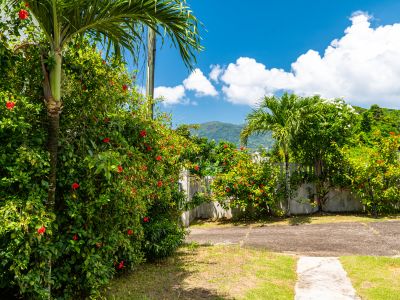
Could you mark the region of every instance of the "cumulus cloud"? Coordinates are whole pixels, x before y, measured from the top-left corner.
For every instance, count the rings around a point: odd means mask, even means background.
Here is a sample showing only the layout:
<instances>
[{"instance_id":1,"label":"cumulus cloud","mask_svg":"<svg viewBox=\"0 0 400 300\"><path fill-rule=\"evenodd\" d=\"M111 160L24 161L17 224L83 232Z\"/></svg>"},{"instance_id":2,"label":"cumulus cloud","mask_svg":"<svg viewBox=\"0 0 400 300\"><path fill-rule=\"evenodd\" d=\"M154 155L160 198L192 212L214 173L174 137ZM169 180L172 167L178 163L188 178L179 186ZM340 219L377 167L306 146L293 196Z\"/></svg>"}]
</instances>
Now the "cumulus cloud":
<instances>
[{"instance_id":1,"label":"cumulus cloud","mask_svg":"<svg viewBox=\"0 0 400 300\"><path fill-rule=\"evenodd\" d=\"M186 78L183 82L184 87L188 90L195 91L197 97L208 96L217 96L218 94L217 90L215 88L211 83L205 76L201 70L197 68L190 74L188 78Z\"/></svg>"},{"instance_id":2,"label":"cumulus cloud","mask_svg":"<svg viewBox=\"0 0 400 300\"><path fill-rule=\"evenodd\" d=\"M219 82L219 79L224 70L221 66L217 64L217 65L210 65L211 71L209 74L209 78L213 81L217 83Z\"/></svg>"},{"instance_id":3,"label":"cumulus cloud","mask_svg":"<svg viewBox=\"0 0 400 300\"><path fill-rule=\"evenodd\" d=\"M155 98L163 98L164 102L162 102L166 105L171 105L175 104L184 103L188 101L185 99L185 89L183 85L177 85L179 86L172 87L168 87L162 86L155 88L154 94Z\"/></svg>"},{"instance_id":4,"label":"cumulus cloud","mask_svg":"<svg viewBox=\"0 0 400 300\"><path fill-rule=\"evenodd\" d=\"M314 50L310 50L299 57L291 66L291 71L287 72L281 69L268 68L254 59L243 57L231 64L214 78L220 78L223 84L222 90L230 102L239 104L254 105L265 95L270 95L280 91L291 91L303 95L312 95L317 94L327 98L342 97L353 104L365 106L376 103L382 106L400 108L400 24L389 25L372 28L369 14L358 12L351 17L351 25L345 30L343 38L333 40L322 55Z\"/></svg>"}]
</instances>

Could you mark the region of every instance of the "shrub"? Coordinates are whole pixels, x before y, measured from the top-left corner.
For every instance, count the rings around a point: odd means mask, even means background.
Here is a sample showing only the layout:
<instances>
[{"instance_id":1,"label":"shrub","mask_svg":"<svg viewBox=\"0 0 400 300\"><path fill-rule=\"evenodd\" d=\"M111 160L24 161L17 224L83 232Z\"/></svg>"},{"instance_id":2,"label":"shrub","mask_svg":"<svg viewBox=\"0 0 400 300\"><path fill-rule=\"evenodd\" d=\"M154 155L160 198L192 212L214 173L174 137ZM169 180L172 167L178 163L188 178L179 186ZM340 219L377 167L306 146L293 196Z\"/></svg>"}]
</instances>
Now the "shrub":
<instances>
[{"instance_id":1,"label":"shrub","mask_svg":"<svg viewBox=\"0 0 400 300\"><path fill-rule=\"evenodd\" d=\"M16 290L26 298L40 299L47 298L50 286L53 299L74 299L99 296L102 289L115 274L132 269L147 257L153 259L171 254L184 237L178 223L179 205L177 196L179 175L186 162L180 158L183 150L190 151L192 144L169 128L169 120L161 115L154 121L147 119L143 99L133 88L128 90L123 85L131 85L130 78L122 63L111 59L104 65L102 56L86 41L80 41L79 47L72 47L65 54L65 72L69 74L64 80L64 112L61 121L57 194L59 204L55 211L49 209L46 202L48 185L49 159L45 144L47 133L45 129L47 120L39 86L42 79L40 73L32 72L40 58L36 48L24 48L24 53L6 54L14 63L5 68L2 74L4 78L0 83L0 136L2 143L0 150L0 259L3 268L0 274L0 288ZM150 216L151 223L144 223L143 218Z\"/></svg>"},{"instance_id":2,"label":"shrub","mask_svg":"<svg viewBox=\"0 0 400 300\"><path fill-rule=\"evenodd\" d=\"M245 217L263 217L272 213L276 206L276 202L277 172L267 161L261 162L257 162L253 161L252 156L245 150L238 150L224 143L220 148L220 160L222 164L222 171L215 178L212 185L213 195L223 206L227 207L238 208L246 213Z\"/></svg>"}]
</instances>

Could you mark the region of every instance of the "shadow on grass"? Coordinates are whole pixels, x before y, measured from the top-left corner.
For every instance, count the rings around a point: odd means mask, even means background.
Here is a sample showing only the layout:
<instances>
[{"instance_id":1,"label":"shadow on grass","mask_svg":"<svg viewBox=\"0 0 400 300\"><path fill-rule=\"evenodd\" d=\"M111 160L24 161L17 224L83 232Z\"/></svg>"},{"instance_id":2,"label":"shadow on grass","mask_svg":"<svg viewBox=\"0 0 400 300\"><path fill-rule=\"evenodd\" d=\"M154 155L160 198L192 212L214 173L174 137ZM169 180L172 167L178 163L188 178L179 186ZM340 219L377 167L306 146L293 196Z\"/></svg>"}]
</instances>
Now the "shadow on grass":
<instances>
[{"instance_id":1,"label":"shadow on grass","mask_svg":"<svg viewBox=\"0 0 400 300\"><path fill-rule=\"evenodd\" d=\"M293 226L305 224L309 224L313 221L312 220L311 216L307 215L303 215L299 216L294 216L290 218L289 219L289 225Z\"/></svg>"},{"instance_id":2,"label":"shadow on grass","mask_svg":"<svg viewBox=\"0 0 400 300\"><path fill-rule=\"evenodd\" d=\"M339 220L341 222L370 222L390 220L400 220L400 214L383 214L376 217L370 214L364 213L336 213L318 212L310 215L297 215L290 217L286 217L266 216L262 218L244 219L220 219L216 220L204 219L198 219L192 222L190 226L195 226L207 228L221 225L236 226L258 226L262 227L266 225L289 225L293 226L305 224L335 223Z\"/></svg>"},{"instance_id":3,"label":"shadow on grass","mask_svg":"<svg viewBox=\"0 0 400 300\"><path fill-rule=\"evenodd\" d=\"M106 299L125 300L131 299L140 300L153 300L163 299L167 300L184 299L202 299L229 300L233 298L220 294L211 288L203 286L196 286L196 275L199 271L191 267L194 263L207 265L207 263L203 262L195 261L199 247L208 247L195 245L194 246L186 245L173 256L164 260L152 263L146 263L137 267L132 273L122 275L111 282L110 287L105 294Z\"/></svg>"}]
</instances>

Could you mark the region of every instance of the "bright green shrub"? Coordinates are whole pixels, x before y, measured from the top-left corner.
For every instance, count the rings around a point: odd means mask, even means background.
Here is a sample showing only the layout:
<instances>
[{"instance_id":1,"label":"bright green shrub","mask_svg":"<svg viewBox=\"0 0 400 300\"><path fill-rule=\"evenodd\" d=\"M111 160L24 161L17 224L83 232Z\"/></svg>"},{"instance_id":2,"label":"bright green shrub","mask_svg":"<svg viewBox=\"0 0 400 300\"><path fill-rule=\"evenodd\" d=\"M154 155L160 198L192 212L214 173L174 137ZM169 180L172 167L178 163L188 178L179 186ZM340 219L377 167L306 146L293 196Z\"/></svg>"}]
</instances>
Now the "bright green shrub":
<instances>
[{"instance_id":1,"label":"bright green shrub","mask_svg":"<svg viewBox=\"0 0 400 300\"><path fill-rule=\"evenodd\" d=\"M261 162L257 162L253 160L251 155L244 149L239 150L235 149L233 145L223 143L219 145L218 155L222 170L215 178L212 185L213 196L225 207L239 208L240 210L245 212L245 217L263 217L272 213L276 208L276 202L277 172L267 161Z\"/></svg>"},{"instance_id":2,"label":"bright green shrub","mask_svg":"<svg viewBox=\"0 0 400 300\"><path fill-rule=\"evenodd\" d=\"M374 147L363 147L346 149L345 153L350 163L350 167L347 174L348 177L351 181L351 188L360 198L368 211L374 214L400 211L400 136L393 132L387 137L380 136L380 132L375 132L375 138Z\"/></svg>"},{"instance_id":3,"label":"bright green shrub","mask_svg":"<svg viewBox=\"0 0 400 300\"><path fill-rule=\"evenodd\" d=\"M2 70L3 80L0 84L0 259L2 266L0 273L0 293L17 292L31 299L42 299L47 297L50 286L52 297L62 299L96 298L111 278L127 269L132 269L146 258L154 259L168 255L181 243L184 235L178 224L178 217L181 204L177 196L179 175L185 164L181 157L182 152L191 150L191 143L171 130L167 119L161 116L155 121L146 120L142 99L131 86L130 77L122 64L114 60L104 61L99 53L86 42L82 41L65 53L64 110L61 120L56 211L50 211L46 205L47 196L49 160L45 142L47 138L45 113L40 86L41 76L36 71L39 54L36 48L28 48L19 53L7 52L7 59L15 62ZM11 108L7 102L12 102L16 105ZM143 222L147 216L152 222Z\"/></svg>"}]
</instances>

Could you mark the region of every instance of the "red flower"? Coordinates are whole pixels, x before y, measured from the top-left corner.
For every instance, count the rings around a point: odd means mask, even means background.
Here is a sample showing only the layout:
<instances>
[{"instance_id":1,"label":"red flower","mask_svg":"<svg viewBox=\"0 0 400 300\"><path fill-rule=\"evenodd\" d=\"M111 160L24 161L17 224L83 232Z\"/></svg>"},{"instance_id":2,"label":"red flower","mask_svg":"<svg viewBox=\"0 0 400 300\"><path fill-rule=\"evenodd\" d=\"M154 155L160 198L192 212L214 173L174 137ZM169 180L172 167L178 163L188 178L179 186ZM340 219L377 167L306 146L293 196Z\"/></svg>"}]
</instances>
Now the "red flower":
<instances>
[{"instance_id":1,"label":"red flower","mask_svg":"<svg viewBox=\"0 0 400 300\"><path fill-rule=\"evenodd\" d=\"M40 227L37 231L39 235L43 235L45 233L46 229L43 225L42 227Z\"/></svg>"},{"instance_id":2,"label":"red flower","mask_svg":"<svg viewBox=\"0 0 400 300\"><path fill-rule=\"evenodd\" d=\"M226 189L227 194L228 193L232 190L228 187Z\"/></svg>"},{"instance_id":3,"label":"red flower","mask_svg":"<svg viewBox=\"0 0 400 300\"><path fill-rule=\"evenodd\" d=\"M392 136L396 135L395 134L395 132L390 132L389 134Z\"/></svg>"},{"instance_id":4,"label":"red flower","mask_svg":"<svg viewBox=\"0 0 400 300\"><path fill-rule=\"evenodd\" d=\"M147 148L146 148L148 152L152 151L152 147L151 146L147 146Z\"/></svg>"},{"instance_id":5,"label":"red flower","mask_svg":"<svg viewBox=\"0 0 400 300\"><path fill-rule=\"evenodd\" d=\"M143 222L148 223L150 220L150 218L148 217L144 217L143 220Z\"/></svg>"},{"instance_id":6,"label":"red flower","mask_svg":"<svg viewBox=\"0 0 400 300\"><path fill-rule=\"evenodd\" d=\"M133 234L133 230L131 229L130 228L127 232L128 235L132 235Z\"/></svg>"},{"instance_id":7,"label":"red flower","mask_svg":"<svg viewBox=\"0 0 400 300\"><path fill-rule=\"evenodd\" d=\"M27 10L21 9L19 12L19 19L24 20L28 18L29 16L29 14Z\"/></svg>"},{"instance_id":8,"label":"red flower","mask_svg":"<svg viewBox=\"0 0 400 300\"><path fill-rule=\"evenodd\" d=\"M128 87L125 83L122 87L122 89L125 93L128 89Z\"/></svg>"},{"instance_id":9,"label":"red flower","mask_svg":"<svg viewBox=\"0 0 400 300\"><path fill-rule=\"evenodd\" d=\"M161 161L162 160L162 156L158 155L156 158L157 161Z\"/></svg>"},{"instance_id":10,"label":"red flower","mask_svg":"<svg viewBox=\"0 0 400 300\"><path fill-rule=\"evenodd\" d=\"M197 165L195 165L194 168L195 171L199 171L200 167Z\"/></svg>"},{"instance_id":11,"label":"red flower","mask_svg":"<svg viewBox=\"0 0 400 300\"><path fill-rule=\"evenodd\" d=\"M15 106L15 102L9 101L6 102L6 107L8 110L12 110Z\"/></svg>"},{"instance_id":12,"label":"red flower","mask_svg":"<svg viewBox=\"0 0 400 300\"><path fill-rule=\"evenodd\" d=\"M104 138L103 141L105 143L109 143L110 142L110 138L106 137L108 138Z\"/></svg>"},{"instance_id":13,"label":"red flower","mask_svg":"<svg viewBox=\"0 0 400 300\"><path fill-rule=\"evenodd\" d=\"M229 145L225 144L223 145L224 149L228 148L228 146Z\"/></svg>"},{"instance_id":14,"label":"red flower","mask_svg":"<svg viewBox=\"0 0 400 300\"><path fill-rule=\"evenodd\" d=\"M118 265L118 269L123 269L124 267L124 261L121 261Z\"/></svg>"},{"instance_id":15,"label":"red flower","mask_svg":"<svg viewBox=\"0 0 400 300\"><path fill-rule=\"evenodd\" d=\"M142 137L146 137L147 135L147 134L146 130L141 130L140 133L141 138Z\"/></svg>"},{"instance_id":16,"label":"red flower","mask_svg":"<svg viewBox=\"0 0 400 300\"><path fill-rule=\"evenodd\" d=\"M163 182L162 181L158 181L157 184L158 187L162 187L163 186Z\"/></svg>"},{"instance_id":17,"label":"red flower","mask_svg":"<svg viewBox=\"0 0 400 300\"><path fill-rule=\"evenodd\" d=\"M79 240L78 239L78 236L79 235L75 234L72 239L75 241Z\"/></svg>"},{"instance_id":18,"label":"red flower","mask_svg":"<svg viewBox=\"0 0 400 300\"><path fill-rule=\"evenodd\" d=\"M79 184L75 182L76 183L73 183L71 187L72 187L73 190L77 190L80 186Z\"/></svg>"},{"instance_id":19,"label":"red flower","mask_svg":"<svg viewBox=\"0 0 400 300\"><path fill-rule=\"evenodd\" d=\"M117 170L118 172L119 173L123 172L123 167L120 165L118 165L117 169L119 170Z\"/></svg>"}]
</instances>

